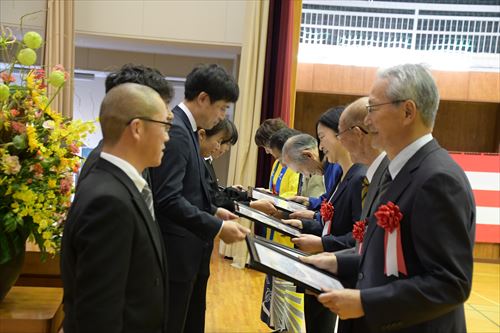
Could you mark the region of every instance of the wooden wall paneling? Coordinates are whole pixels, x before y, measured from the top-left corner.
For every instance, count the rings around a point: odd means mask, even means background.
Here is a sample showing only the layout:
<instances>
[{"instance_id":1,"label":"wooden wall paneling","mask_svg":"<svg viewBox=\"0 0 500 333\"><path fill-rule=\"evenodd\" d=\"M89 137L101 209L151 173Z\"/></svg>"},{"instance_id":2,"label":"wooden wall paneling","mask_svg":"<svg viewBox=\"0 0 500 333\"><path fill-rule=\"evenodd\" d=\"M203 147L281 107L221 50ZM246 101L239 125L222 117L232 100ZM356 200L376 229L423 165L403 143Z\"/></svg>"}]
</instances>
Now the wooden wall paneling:
<instances>
[{"instance_id":1,"label":"wooden wall paneling","mask_svg":"<svg viewBox=\"0 0 500 333\"><path fill-rule=\"evenodd\" d=\"M493 262L500 262L500 244L496 243L476 243L474 247L474 260L478 261Z\"/></svg>"},{"instance_id":2,"label":"wooden wall paneling","mask_svg":"<svg viewBox=\"0 0 500 333\"><path fill-rule=\"evenodd\" d=\"M441 101L437 117L433 134L444 148L451 151L484 152L497 152L500 127L500 104L494 103L464 102Z\"/></svg>"},{"instance_id":3,"label":"wooden wall paneling","mask_svg":"<svg viewBox=\"0 0 500 333\"><path fill-rule=\"evenodd\" d=\"M320 64L314 64L313 66L312 91L317 92L326 92L331 91L330 80L330 73L332 65Z\"/></svg>"},{"instance_id":4,"label":"wooden wall paneling","mask_svg":"<svg viewBox=\"0 0 500 333\"><path fill-rule=\"evenodd\" d=\"M378 69L374 67L365 67L364 70L363 89L363 95L368 95L374 82L376 78L376 74Z\"/></svg>"},{"instance_id":5,"label":"wooden wall paneling","mask_svg":"<svg viewBox=\"0 0 500 333\"><path fill-rule=\"evenodd\" d=\"M314 64L302 63L297 65L297 77L296 90L299 91L312 91L313 89L313 80Z\"/></svg>"},{"instance_id":6,"label":"wooden wall paneling","mask_svg":"<svg viewBox=\"0 0 500 333\"><path fill-rule=\"evenodd\" d=\"M500 73L472 72L470 72L470 78L468 82L469 86L469 93L468 100L479 101L488 101L493 102L500 103Z\"/></svg>"},{"instance_id":7,"label":"wooden wall paneling","mask_svg":"<svg viewBox=\"0 0 500 333\"><path fill-rule=\"evenodd\" d=\"M342 105L347 105L361 96L347 95L340 95L326 94L302 92L297 92L296 103L294 128L305 133L315 136L316 134L316 130L315 125L321 114L331 107Z\"/></svg>"},{"instance_id":8,"label":"wooden wall paneling","mask_svg":"<svg viewBox=\"0 0 500 333\"><path fill-rule=\"evenodd\" d=\"M464 101L468 100L469 92L469 72L453 72L433 71L433 75L436 81L439 91L441 99L447 100L451 100Z\"/></svg>"}]
</instances>

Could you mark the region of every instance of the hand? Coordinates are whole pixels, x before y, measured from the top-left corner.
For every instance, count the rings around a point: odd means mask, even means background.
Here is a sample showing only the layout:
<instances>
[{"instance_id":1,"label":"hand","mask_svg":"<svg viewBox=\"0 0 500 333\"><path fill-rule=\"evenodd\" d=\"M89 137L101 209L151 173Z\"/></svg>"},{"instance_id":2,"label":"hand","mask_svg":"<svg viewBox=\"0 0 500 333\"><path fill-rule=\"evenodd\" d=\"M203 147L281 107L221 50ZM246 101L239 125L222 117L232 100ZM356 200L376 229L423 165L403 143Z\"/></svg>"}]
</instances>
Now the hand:
<instances>
[{"instance_id":1,"label":"hand","mask_svg":"<svg viewBox=\"0 0 500 333\"><path fill-rule=\"evenodd\" d=\"M218 207L215 216L223 220L234 220L238 219L238 216L236 215L224 208Z\"/></svg>"},{"instance_id":2,"label":"hand","mask_svg":"<svg viewBox=\"0 0 500 333\"><path fill-rule=\"evenodd\" d=\"M250 203L250 207L258 210L269 215L274 215L278 213L278 211L271 201L263 199L258 199L260 200L251 201Z\"/></svg>"},{"instance_id":3,"label":"hand","mask_svg":"<svg viewBox=\"0 0 500 333\"><path fill-rule=\"evenodd\" d=\"M360 290L354 289L345 289L341 290L335 290L327 291L318 296L318 301L320 302L331 311L338 314L339 318L344 320L347 319L352 319L361 317L365 315L362 305L360 293Z\"/></svg>"},{"instance_id":4,"label":"hand","mask_svg":"<svg viewBox=\"0 0 500 333\"><path fill-rule=\"evenodd\" d=\"M287 199L307 206L309 205L309 199L308 197L300 196L294 196Z\"/></svg>"},{"instance_id":5,"label":"hand","mask_svg":"<svg viewBox=\"0 0 500 333\"><path fill-rule=\"evenodd\" d=\"M291 239L292 243L293 243L298 246L299 249L306 252L311 253L315 253L322 252L324 251L321 237L313 235L308 234L304 234L299 237Z\"/></svg>"},{"instance_id":6,"label":"hand","mask_svg":"<svg viewBox=\"0 0 500 333\"><path fill-rule=\"evenodd\" d=\"M255 189L258 189L256 190L262 191L267 193L272 194L272 193L273 192L268 189L259 187Z\"/></svg>"},{"instance_id":7,"label":"hand","mask_svg":"<svg viewBox=\"0 0 500 333\"><path fill-rule=\"evenodd\" d=\"M220 232L219 237L227 244L234 243L232 242L240 241L244 239L246 235L250 233L249 229L242 226L238 223L233 221L224 221L222 228Z\"/></svg>"},{"instance_id":8,"label":"hand","mask_svg":"<svg viewBox=\"0 0 500 333\"><path fill-rule=\"evenodd\" d=\"M290 225L296 228L300 229L304 228L303 227L302 221L301 221L297 219L283 219L282 222L288 225Z\"/></svg>"},{"instance_id":9,"label":"hand","mask_svg":"<svg viewBox=\"0 0 500 333\"><path fill-rule=\"evenodd\" d=\"M310 210L304 210L302 211L297 211L290 214L290 218L297 219L313 219L314 217L315 212Z\"/></svg>"},{"instance_id":10,"label":"hand","mask_svg":"<svg viewBox=\"0 0 500 333\"><path fill-rule=\"evenodd\" d=\"M244 189L242 185L233 185L232 187L238 190L239 191L243 191Z\"/></svg>"},{"instance_id":11,"label":"hand","mask_svg":"<svg viewBox=\"0 0 500 333\"><path fill-rule=\"evenodd\" d=\"M330 252L324 252L318 254L305 257L298 257L302 262L313 265L317 267L328 271L336 275L338 271L336 255Z\"/></svg>"}]
</instances>

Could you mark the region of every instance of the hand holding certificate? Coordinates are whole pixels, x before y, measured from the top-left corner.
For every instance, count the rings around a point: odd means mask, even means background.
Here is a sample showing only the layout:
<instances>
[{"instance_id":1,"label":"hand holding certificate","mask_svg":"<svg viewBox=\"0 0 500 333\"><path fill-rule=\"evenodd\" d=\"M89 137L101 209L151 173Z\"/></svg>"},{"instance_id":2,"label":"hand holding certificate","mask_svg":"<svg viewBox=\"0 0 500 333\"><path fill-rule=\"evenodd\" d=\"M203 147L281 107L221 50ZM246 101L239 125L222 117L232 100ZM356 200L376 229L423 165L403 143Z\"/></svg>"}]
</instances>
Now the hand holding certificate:
<instances>
[{"instance_id":1,"label":"hand holding certificate","mask_svg":"<svg viewBox=\"0 0 500 333\"><path fill-rule=\"evenodd\" d=\"M312 291L319 294L323 291L343 289L342 284L334 277L325 271L304 263L300 260L302 253L294 249L289 248L285 249L280 245L258 237L247 236L246 240L250 255L250 267L263 272L291 281Z\"/></svg>"},{"instance_id":2,"label":"hand holding certificate","mask_svg":"<svg viewBox=\"0 0 500 333\"><path fill-rule=\"evenodd\" d=\"M268 200L272 202L277 208L284 210L288 212L294 212L298 211L307 210L307 207L298 203L283 198L272 194L265 191L253 188L249 188L249 194L252 198L257 200L262 199Z\"/></svg>"},{"instance_id":3,"label":"hand holding certificate","mask_svg":"<svg viewBox=\"0 0 500 333\"><path fill-rule=\"evenodd\" d=\"M278 219L256 210L242 203L237 202L235 206L235 213L240 216L247 218L255 222L263 224L263 225L290 237L298 237L302 234L299 230L284 223Z\"/></svg>"}]
</instances>

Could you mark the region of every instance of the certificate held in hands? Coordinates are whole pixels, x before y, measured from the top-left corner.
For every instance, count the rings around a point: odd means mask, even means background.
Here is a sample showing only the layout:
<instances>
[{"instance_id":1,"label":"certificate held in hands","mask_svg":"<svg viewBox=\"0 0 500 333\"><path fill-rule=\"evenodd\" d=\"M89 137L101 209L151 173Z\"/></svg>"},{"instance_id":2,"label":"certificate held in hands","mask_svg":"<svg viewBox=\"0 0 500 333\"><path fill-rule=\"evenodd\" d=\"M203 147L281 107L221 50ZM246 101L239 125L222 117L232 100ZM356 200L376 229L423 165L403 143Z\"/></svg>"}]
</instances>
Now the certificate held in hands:
<instances>
[{"instance_id":1,"label":"certificate held in hands","mask_svg":"<svg viewBox=\"0 0 500 333\"><path fill-rule=\"evenodd\" d=\"M249 188L249 192L250 197L256 200L263 199L267 200L273 203L277 208L285 211L291 213L298 211L307 210L307 207L296 202L292 201L286 199L258 189L253 188Z\"/></svg>"},{"instance_id":2,"label":"certificate held in hands","mask_svg":"<svg viewBox=\"0 0 500 333\"><path fill-rule=\"evenodd\" d=\"M299 257L303 254L299 251L291 248L285 248L281 245L265 239L248 235L246 240L250 255L250 261L249 266L254 269L295 283L296 284L319 294L325 290L344 289L340 281L329 273L325 271L304 263L300 261Z\"/></svg>"},{"instance_id":3,"label":"certificate held in hands","mask_svg":"<svg viewBox=\"0 0 500 333\"><path fill-rule=\"evenodd\" d=\"M283 234L292 237L298 237L302 234L298 229L288 225L284 223L280 220L274 217L268 215L252 208L240 202L236 202L235 207L235 213L240 216L247 218L257 223L263 224L263 225Z\"/></svg>"}]
</instances>

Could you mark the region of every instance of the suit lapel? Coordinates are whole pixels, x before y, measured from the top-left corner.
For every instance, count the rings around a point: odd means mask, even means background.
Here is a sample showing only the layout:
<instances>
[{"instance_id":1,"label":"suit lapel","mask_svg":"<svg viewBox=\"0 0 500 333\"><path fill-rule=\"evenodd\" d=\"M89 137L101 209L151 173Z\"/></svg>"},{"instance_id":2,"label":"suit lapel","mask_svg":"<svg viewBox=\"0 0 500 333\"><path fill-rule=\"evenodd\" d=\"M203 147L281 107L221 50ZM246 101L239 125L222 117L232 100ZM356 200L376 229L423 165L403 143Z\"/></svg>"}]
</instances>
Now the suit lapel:
<instances>
[{"instance_id":1,"label":"suit lapel","mask_svg":"<svg viewBox=\"0 0 500 333\"><path fill-rule=\"evenodd\" d=\"M406 188L409 186L413 179L412 175L418 168L426 156L433 151L440 148L436 141L433 139L416 152L404 166L389 186L387 190L380 199L380 203L376 203L377 205L386 204L389 200L396 204ZM363 242L363 253L361 258L360 265L362 264L365 256L364 254L373 235L378 228L377 221L374 215L372 215L368 217L369 219L368 227Z\"/></svg>"},{"instance_id":2,"label":"suit lapel","mask_svg":"<svg viewBox=\"0 0 500 333\"><path fill-rule=\"evenodd\" d=\"M376 170L374 174L367 192L362 211L360 221L366 218L370 211L377 193L380 182L383 174L389 163L389 159L385 156L380 163Z\"/></svg>"},{"instance_id":3,"label":"suit lapel","mask_svg":"<svg viewBox=\"0 0 500 333\"><path fill-rule=\"evenodd\" d=\"M127 188L133 199L135 205L142 216L147 229L154 246L160 266L164 269L164 253L161 239L160 238L161 233L158 225L156 221L154 221L148 208L137 188L129 177L119 168L105 160L101 159L99 162L99 166L110 173L122 183Z\"/></svg>"},{"instance_id":4,"label":"suit lapel","mask_svg":"<svg viewBox=\"0 0 500 333\"><path fill-rule=\"evenodd\" d=\"M339 197L340 198L343 192L347 189L349 182L352 177L352 172L351 172L355 166L354 164L348 171L348 172L345 176L345 177L338 186L337 190L335 192L331 201L334 206Z\"/></svg>"},{"instance_id":5,"label":"suit lapel","mask_svg":"<svg viewBox=\"0 0 500 333\"><path fill-rule=\"evenodd\" d=\"M173 111L175 116L182 120L182 122L190 134L195 150L196 155L196 159L198 167L199 180L203 189L206 198L209 203L210 201L210 197L208 189L206 185L206 182L204 178L205 172L205 165L201 156L198 138L195 132L193 132L190 122L183 110L180 107L176 106Z\"/></svg>"}]
</instances>

